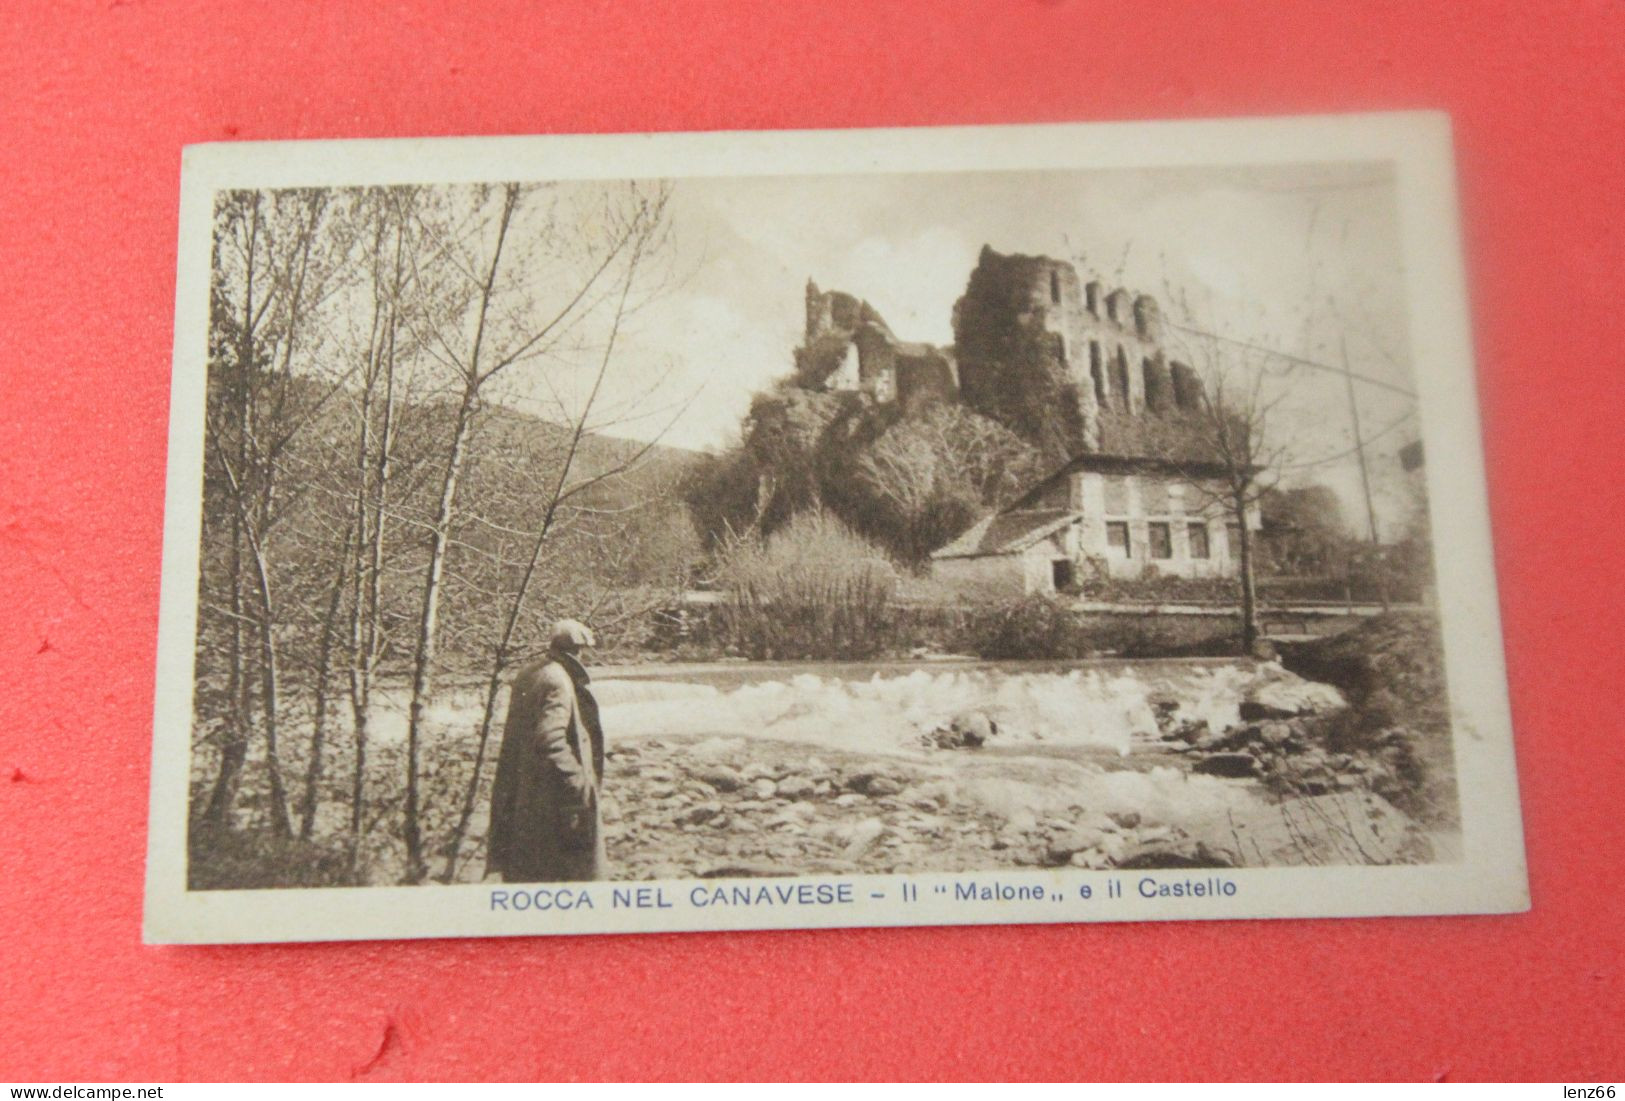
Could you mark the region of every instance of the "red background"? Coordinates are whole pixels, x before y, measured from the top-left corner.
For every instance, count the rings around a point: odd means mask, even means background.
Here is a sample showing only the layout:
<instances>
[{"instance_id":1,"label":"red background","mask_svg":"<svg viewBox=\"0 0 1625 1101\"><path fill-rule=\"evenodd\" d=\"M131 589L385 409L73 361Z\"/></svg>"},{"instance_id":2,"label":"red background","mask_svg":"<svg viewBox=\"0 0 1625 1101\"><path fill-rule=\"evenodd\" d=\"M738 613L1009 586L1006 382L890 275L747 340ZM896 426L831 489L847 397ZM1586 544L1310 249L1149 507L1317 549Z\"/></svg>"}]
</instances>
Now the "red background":
<instances>
[{"instance_id":1,"label":"red background","mask_svg":"<svg viewBox=\"0 0 1625 1101\"><path fill-rule=\"evenodd\" d=\"M624 5L277 4L13 3L0 22L0 629L0 1078L47 1081L371 1077L1528 1077L1619 1080L1625 1024L1621 915L1620 533L1621 311L1625 8L1616 3L872 3ZM1514 917L848 931L201 948L142 947L139 934L165 460L180 146L204 140L985 123L1267 114L1423 107L1455 116L1493 514L1535 907Z\"/></svg>"}]
</instances>

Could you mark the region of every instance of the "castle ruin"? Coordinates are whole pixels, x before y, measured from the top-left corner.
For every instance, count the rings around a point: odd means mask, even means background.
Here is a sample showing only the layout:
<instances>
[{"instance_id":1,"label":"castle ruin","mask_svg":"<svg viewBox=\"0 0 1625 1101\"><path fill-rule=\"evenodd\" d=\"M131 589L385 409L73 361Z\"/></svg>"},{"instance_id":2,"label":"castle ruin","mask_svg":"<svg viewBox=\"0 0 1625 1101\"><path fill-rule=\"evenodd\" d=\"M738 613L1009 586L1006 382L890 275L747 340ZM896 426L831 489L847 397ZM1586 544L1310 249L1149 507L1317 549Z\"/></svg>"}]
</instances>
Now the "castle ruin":
<instances>
[{"instance_id":1,"label":"castle ruin","mask_svg":"<svg viewBox=\"0 0 1625 1101\"><path fill-rule=\"evenodd\" d=\"M803 346L797 352L798 378L808 388L865 392L881 404L897 403L905 416L913 415L932 402L956 400L959 387L957 366L952 351L928 344L900 341L870 304L840 291L823 292L809 279L806 289L806 323Z\"/></svg>"},{"instance_id":2,"label":"castle ruin","mask_svg":"<svg viewBox=\"0 0 1625 1101\"><path fill-rule=\"evenodd\" d=\"M1236 575L1239 532L1215 500L1222 471L1188 429L1205 398L1198 372L1169 353L1165 321L1155 297L1081 279L1073 263L1044 256L1002 254L985 245L953 312L954 345L950 348L901 341L867 301L807 284L805 340L797 355L797 382L810 389L859 392L910 417L937 402L960 401L1038 446L1055 470L1013 505L984 519L933 556L933 573L950 578L1015 581L1026 592L1068 588L1084 575L1218 577Z\"/></svg>"}]
</instances>

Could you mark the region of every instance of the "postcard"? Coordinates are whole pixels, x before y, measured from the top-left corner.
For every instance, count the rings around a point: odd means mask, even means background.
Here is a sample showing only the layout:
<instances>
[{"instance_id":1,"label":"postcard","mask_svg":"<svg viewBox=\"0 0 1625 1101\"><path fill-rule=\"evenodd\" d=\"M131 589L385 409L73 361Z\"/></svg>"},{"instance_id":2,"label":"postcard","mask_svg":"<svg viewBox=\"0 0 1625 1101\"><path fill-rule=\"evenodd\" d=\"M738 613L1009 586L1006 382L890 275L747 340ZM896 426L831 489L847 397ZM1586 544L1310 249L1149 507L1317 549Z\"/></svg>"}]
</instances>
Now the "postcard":
<instances>
[{"instance_id":1,"label":"postcard","mask_svg":"<svg viewBox=\"0 0 1625 1101\"><path fill-rule=\"evenodd\" d=\"M693 930L1516 912L1528 903L1448 119L1430 113L1274 119L925 129L214 144L185 150L145 917L149 943L204 943Z\"/></svg>"}]
</instances>

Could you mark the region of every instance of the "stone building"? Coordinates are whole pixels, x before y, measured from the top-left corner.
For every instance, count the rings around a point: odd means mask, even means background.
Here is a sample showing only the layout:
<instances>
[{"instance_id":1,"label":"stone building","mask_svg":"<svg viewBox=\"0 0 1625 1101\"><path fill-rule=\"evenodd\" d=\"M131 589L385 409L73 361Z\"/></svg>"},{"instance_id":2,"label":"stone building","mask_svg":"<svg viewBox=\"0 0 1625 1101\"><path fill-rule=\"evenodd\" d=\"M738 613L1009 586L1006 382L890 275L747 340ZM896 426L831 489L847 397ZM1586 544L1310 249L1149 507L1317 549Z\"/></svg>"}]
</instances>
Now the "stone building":
<instances>
[{"instance_id":1,"label":"stone building","mask_svg":"<svg viewBox=\"0 0 1625 1101\"><path fill-rule=\"evenodd\" d=\"M1053 471L1008 507L986 517L932 555L932 574L946 580L1038 592L1069 588L1091 577L1231 577L1238 573L1238 534L1222 503L1223 466L1204 453L1200 423L1205 397L1200 377L1175 351L1156 299L1080 277L1073 264L1052 257L999 253L985 246L953 311L954 347L900 341L869 302L807 282L805 337L797 356L797 384L811 390L860 392L908 417L938 402L961 402L1035 444ZM1248 516L1249 529L1259 528L1257 512Z\"/></svg>"},{"instance_id":2,"label":"stone building","mask_svg":"<svg viewBox=\"0 0 1625 1101\"><path fill-rule=\"evenodd\" d=\"M954 316L961 397L966 403L1035 442L1055 464L1055 470L1008 507L980 522L932 555L932 573L948 581L1016 587L1028 593L1066 589L1091 577L1233 577L1239 572L1239 532L1223 497L1226 468L1207 453L1200 427L1205 394L1198 373L1171 354L1159 305L1153 297L1082 280L1071 263L1042 256L1003 255L985 247ZM1249 530L1261 526L1256 508L1246 517Z\"/></svg>"},{"instance_id":3,"label":"stone building","mask_svg":"<svg viewBox=\"0 0 1625 1101\"><path fill-rule=\"evenodd\" d=\"M1194 578L1234 577L1238 572L1240 532L1222 497L1224 467L1195 460L1172 462L1156 458L1082 454L1033 488L1009 508L988 516L932 556L932 575L949 581L1030 593L1065 590L1090 577L1133 578L1154 575ZM1246 516L1250 530L1259 530L1262 520L1254 507Z\"/></svg>"}]
</instances>

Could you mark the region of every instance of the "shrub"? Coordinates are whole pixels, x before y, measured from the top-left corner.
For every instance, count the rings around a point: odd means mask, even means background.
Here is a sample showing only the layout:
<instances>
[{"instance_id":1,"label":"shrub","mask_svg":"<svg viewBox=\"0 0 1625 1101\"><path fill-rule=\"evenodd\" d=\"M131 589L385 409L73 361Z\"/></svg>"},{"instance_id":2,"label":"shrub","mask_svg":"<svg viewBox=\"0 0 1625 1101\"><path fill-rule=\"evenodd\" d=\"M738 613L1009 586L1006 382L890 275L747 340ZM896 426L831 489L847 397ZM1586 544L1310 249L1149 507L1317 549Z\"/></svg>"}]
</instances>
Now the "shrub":
<instances>
[{"instance_id":1,"label":"shrub","mask_svg":"<svg viewBox=\"0 0 1625 1101\"><path fill-rule=\"evenodd\" d=\"M961 647L984 659L1061 659L1087 656L1095 647L1076 614L1051 597L1034 594L1023 599L977 609L967 619Z\"/></svg>"},{"instance_id":2,"label":"shrub","mask_svg":"<svg viewBox=\"0 0 1625 1101\"><path fill-rule=\"evenodd\" d=\"M1395 613L1375 618L1343 634L1283 648L1282 663L1298 675L1336 685L1351 705L1326 723L1325 746L1329 751L1374 757L1394 780L1394 790L1381 792L1405 811L1430 824L1454 824L1460 821L1448 697L1437 619L1430 614Z\"/></svg>"},{"instance_id":3,"label":"shrub","mask_svg":"<svg viewBox=\"0 0 1625 1101\"><path fill-rule=\"evenodd\" d=\"M727 596L723 630L731 645L754 659L864 659L886 650L893 628L891 604L897 573L881 551L820 510L798 515L772 536L744 539L722 553L718 579Z\"/></svg>"},{"instance_id":4,"label":"shrub","mask_svg":"<svg viewBox=\"0 0 1625 1101\"><path fill-rule=\"evenodd\" d=\"M1077 659L1102 654L1136 657L1230 655L1239 652L1239 632L1234 618L1160 615L1078 613L1056 598L1037 593L1023 598L979 606L964 614L953 648L987 659L1006 660Z\"/></svg>"}]
</instances>

